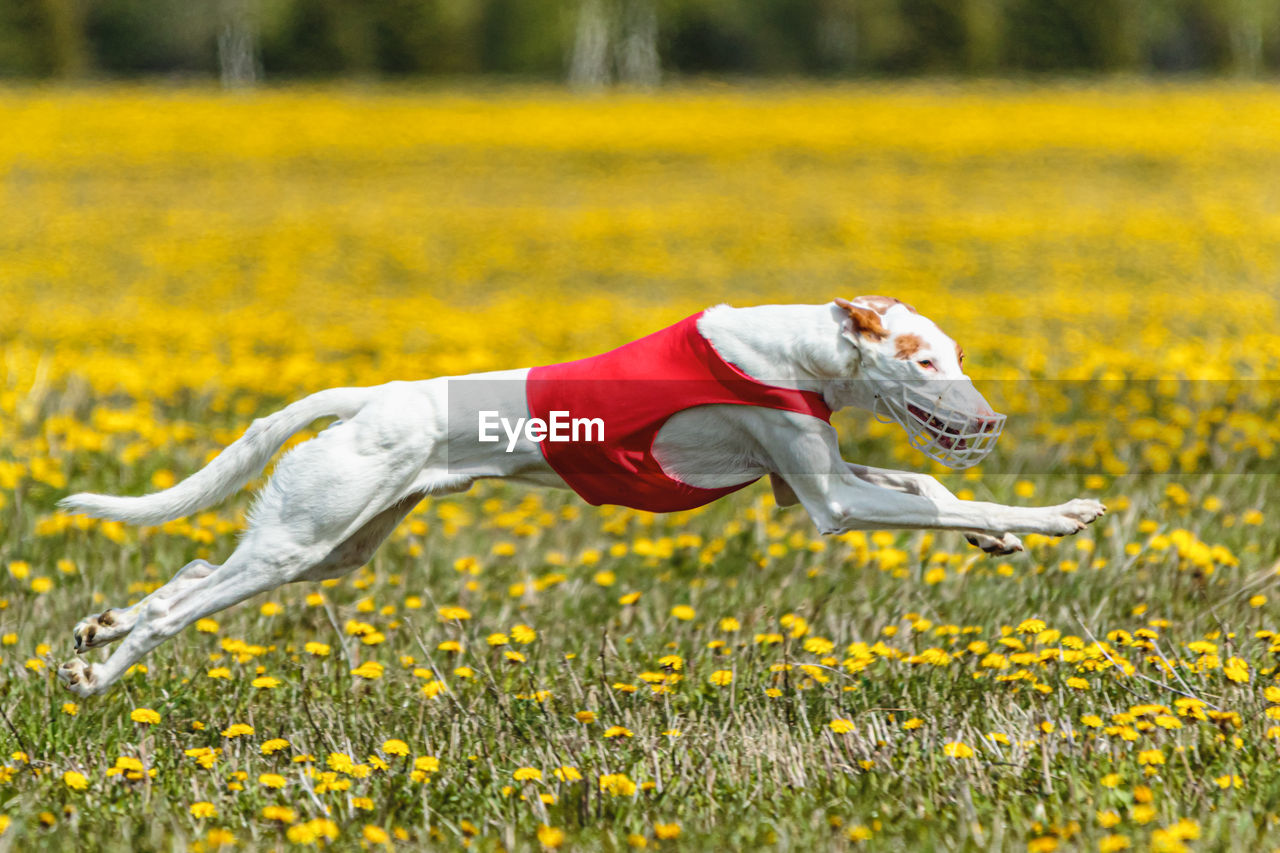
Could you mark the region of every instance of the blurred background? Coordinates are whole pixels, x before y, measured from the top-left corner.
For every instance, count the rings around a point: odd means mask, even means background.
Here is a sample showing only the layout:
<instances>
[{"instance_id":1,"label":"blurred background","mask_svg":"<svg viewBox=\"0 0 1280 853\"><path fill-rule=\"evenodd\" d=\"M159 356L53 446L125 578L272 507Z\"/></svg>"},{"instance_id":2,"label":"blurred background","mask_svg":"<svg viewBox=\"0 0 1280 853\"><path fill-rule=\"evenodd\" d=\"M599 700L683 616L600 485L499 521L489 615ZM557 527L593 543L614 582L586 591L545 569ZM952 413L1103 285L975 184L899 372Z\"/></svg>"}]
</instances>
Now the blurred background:
<instances>
[{"instance_id":1,"label":"blurred background","mask_svg":"<svg viewBox=\"0 0 1280 853\"><path fill-rule=\"evenodd\" d=\"M615 80L642 86L656 84L663 74L848 77L853 75L1002 74L1029 72L1168 72L1257 76L1280 67L1280 5L1272 0L384 0L0 0L0 74L39 78L150 75L219 75L227 84L243 85L262 78L448 76L479 74L527 76L593 87Z\"/></svg>"}]
</instances>

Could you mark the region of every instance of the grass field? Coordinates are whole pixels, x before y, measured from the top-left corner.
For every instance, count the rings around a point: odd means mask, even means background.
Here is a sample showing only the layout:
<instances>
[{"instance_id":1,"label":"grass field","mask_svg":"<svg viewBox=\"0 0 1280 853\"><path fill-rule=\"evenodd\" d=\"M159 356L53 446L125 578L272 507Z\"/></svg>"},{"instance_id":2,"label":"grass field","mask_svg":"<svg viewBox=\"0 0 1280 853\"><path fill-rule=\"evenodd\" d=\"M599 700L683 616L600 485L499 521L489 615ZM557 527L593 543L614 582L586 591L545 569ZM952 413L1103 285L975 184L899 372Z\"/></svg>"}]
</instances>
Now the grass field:
<instances>
[{"instance_id":1,"label":"grass field","mask_svg":"<svg viewBox=\"0 0 1280 853\"><path fill-rule=\"evenodd\" d=\"M1280 848L1280 702L1275 485L1280 257L1280 92L1259 86L1020 86L924 84L893 88L703 89L595 100L542 91L289 90L233 96L188 89L0 90L0 613L0 847L84 850L264 848L687 849L1251 850ZM910 300L963 344L978 387L1015 417L981 473L938 475L962 496L1024 504L1099 496L1112 510L1084 534L1061 542L1027 537L1028 553L993 560L950 533L819 536L799 508L777 509L763 483L698 512L661 516L584 505L571 495L493 486L420 506L367 567L340 582L286 588L200 623L163 647L108 694L77 702L56 683L79 617L138 599L197 556L218 562L233 548L250 493L191 518L144 530L57 514L53 503L71 490L142 494L193 472L256 417L318 388L531 364L603 351L716 302L817 302L880 292ZM895 431L850 414L837 421L858 461L932 471Z\"/></svg>"}]
</instances>

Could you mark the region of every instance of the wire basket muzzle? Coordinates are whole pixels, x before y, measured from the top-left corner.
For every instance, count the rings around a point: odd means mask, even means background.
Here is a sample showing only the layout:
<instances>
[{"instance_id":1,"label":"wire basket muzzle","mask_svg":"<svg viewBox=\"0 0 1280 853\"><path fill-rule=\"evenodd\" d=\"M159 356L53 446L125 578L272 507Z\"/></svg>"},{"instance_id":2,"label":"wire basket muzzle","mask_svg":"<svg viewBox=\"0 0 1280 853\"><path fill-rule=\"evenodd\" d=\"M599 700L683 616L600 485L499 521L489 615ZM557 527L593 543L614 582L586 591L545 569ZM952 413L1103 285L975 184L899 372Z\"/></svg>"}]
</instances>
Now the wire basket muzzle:
<instances>
[{"instance_id":1,"label":"wire basket muzzle","mask_svg":"<svg viewBox=\"0 0 1280 853\"><path fill-rule=\"evenodd\" d=\"M932 380L916 385L903 385L877 390L873 410L875 417L883 423L896 422L906 431L910 445L931 458L953 469L965 469L978 464L991 452L1003 430L1007 417L994 412L970 382L956 383L944 380ZM932 385L946 385L939 391L933 391Z\"/></svg>"}]
</instances>

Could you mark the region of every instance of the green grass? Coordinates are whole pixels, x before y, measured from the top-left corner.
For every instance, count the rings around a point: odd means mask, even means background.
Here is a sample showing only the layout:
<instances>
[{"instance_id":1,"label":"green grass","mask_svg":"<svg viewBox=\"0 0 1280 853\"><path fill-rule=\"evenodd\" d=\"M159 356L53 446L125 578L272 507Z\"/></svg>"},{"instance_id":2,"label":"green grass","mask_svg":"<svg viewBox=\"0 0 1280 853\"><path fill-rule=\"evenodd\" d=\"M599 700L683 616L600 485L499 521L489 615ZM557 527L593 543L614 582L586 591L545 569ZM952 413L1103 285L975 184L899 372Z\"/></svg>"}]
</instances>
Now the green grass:
<instances>
[{"instance_id":1,"label":"green grass","mask_svg":"<svg viewBox=\"0 0 1280 853\"><path fill-rule=\"evenodd\" d=\"M1274 806L1280 795L1262 689L1273 677L1271 605L1251 607L1249 596L1268 591L1277 549L1265 527L1240 521L1244 512L1266 504L1271 478L1221 474L1194 478L1184 508L1165 494L1171 478L1122 478L1102 491L1118 508L1079 538L1034 544L1027 553L998 561L968 547L956 533L819 539L801 510L775 508L763 483L699 513L659 517L583 507L572 495L493 486L423 505L364 569L333 586L292 585L217 616L217 632L187 629L105 695L77 701L75 716L52 671L72 652L71 626L83 615L133 600L197 555L219 561L234 545L233 523L243 497L190 525L118 535L108 528L37 530L59 490L34 483L20 488L7 510L6 559L23 580L7 575L3 694L5 750L27 754L9 761L0 809L11 821L4 840L54 849L165 849L207 840L210 828L224 828L247 847L288 846L287 824L262 817L266 806L290 806L296 827L327 814L339 833L332 848L357 849L366 825L403 835L409 844L536 850L540 824L563 830L565 847L620 849L639 839L661 846L820 849L1018 849L1050 835L1087 850L1115 832L1142 848L1182 818L1196 822L1205 849L1255 849L1280 840ZM1011 503L1054 502L1082 493L1079 477L1036 478L1034 499L1015 497L1013 477L951 478L953 487ZM1152 538L1144 519L1164 533L1180 527L1240 559L1206 572ZM1004 634L1051 656L1155 624L1149 649L1113 641L1091 662L1015 658ZM1179 729L1144 722L1132 739L1082 724L1084 714L1111 719L1145 703L1166 704ZM1185 645L1206 638L1248 663L1250 683L1236 683ZM206 450L204 441L139 464L188 470ZM1174 707L1185 694L1238 718L1196 720ZM98 454L82 454L69 470L77 485L111 469ZM600 791L605 774L623 774L640 787L629 797ZM135 780L110 772L120 756L135 758L154 776ZM415 669L435 670L449 689L428 699ZM368 768L320 778L334 752ZM425 782L410 777L417 756L435 756L440 766ZM369 624L385 638L372 646L349 632L350 619ZM202 746L222 750L208 770L185 752ZM372 681L350 673L365 660L385 665ZM445 605L467 608L470 619L443 621L436 613ZM510 633L519 623L534 628L537 639L522 645ZM228 739L220 733L235 722L253 726L253 734ZM1063 636L1023 634L1034 617ZM379 752L389 738L408 744L404 758ZM83 774L88 788L74 791L63 780L68 770ZM135 707L158 712L155 725L131 721ZM678 824L679 838L658 841L657 824ZM289 748L265 757L260 744L285 738ZM195 802L213 803L216 817L192 817ZM953 741L974 749L972 758L948 757ZM267 772L285 777L283 790L259 784ZM575 767L582 781L558 781L559 767ZM515 781L523 767L538 769L542 781ZM308 641L330 645L328 657L306 653ZM30 589L36 576L54 580L48 593ZM1123 657L1137 668L1129 677L1111 664ZM253 687L259 674L278 679L278 687ZM119 490L145 490L137 472ZM1225 789L1215 780L1235 774L1243 784ZM463 643L462 654L439 649L447 639ZM1099 824L1107 810L1120 818L1114 829ZM645 681L673 676L665 693ZM851 732L833 731L832 720L851 720ZM855 827L867 828L868 841L848 840ZM1153 749L1163 765L1139 763Z\"/></svg>"}]
</instances>

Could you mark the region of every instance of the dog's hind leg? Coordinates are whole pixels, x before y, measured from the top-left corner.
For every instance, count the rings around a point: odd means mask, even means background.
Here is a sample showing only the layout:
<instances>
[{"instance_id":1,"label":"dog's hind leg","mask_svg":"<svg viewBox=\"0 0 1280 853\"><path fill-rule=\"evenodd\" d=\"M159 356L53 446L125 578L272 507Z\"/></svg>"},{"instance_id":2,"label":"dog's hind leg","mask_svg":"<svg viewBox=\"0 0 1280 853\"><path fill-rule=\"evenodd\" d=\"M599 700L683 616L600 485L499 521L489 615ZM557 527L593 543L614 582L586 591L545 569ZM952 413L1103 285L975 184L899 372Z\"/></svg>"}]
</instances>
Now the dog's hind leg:
<instances>
[{"instance_id":1,"label":"dog's hind leg","mask_svg":"<svg viewBox=\"0 0 1280 853\"><path fill-rule=\"evenodd\" d=\"M60 679L74 692L81 696L87 696L107 688L158 645L198 619L210 615L258 593L274 588L282 582L281 575L289 572L289 556L262 554L262 545L256 542L247 546L244 542L223 565L167 595L153 594L136 606L132 628L111 656L101 664L88 664L79 657L63 665L58 672Z\"/></svg>"},{"instance_id":2,"label":"dog's hind leg","mask_svg":"<svg viewBox=\"0 0 1280 853\"><path fill-rule=\"evenodd\" d=\"M131 641L136 631L142 642L131 643L127 640L105 664L96 667L76 660L64 665L59 673L68 686L84 695L104 689L140 658L165 639L195 621L280 584L266 579L287 573L268 572L257 579L236 578L233 563L242 559L253 565L254 554L242 555L239 549L221 568L202 561L188 565L173 580L130 608L104 613L111 616L109 639L103 640L101 634L90 634L82 648L81 629L94 618L101 627L101 617L91 617L76 626L77 653L128 636ZM414 494L379 513L315 564L290 580L315 581L344 575L368 562L373 553L397 525L422 498L422 494Z\"/></svg>"},{"instance_id":3,"label":"dog's hind leg","mask_svg":"<svg viewBox=\"0 0 1280 853\"><path fill-rule=\"evenodd\" d=\"M134 604L124 608L110 608L99 614L87 616L78 623L73 630L76 652L80 654L89 649L101 647L121 639L132 630L140 614L149 602L156 598L171 598L182 593L215 570L216 566L202 559L197 559L183 567L169 582Z\"/></svg>"},{"instance_id":4,"label":"dog's hind leg","mask_svg":"<svg viewBox=\"0 0 1280 853\"><path fill-rule=\"evenodd\" d=\"M196 621L284 583L311 578L312 572L326 565L351 569L358 558L361 563L420 497L414 486L438 431L423 428L430 425L431 403L409 392L372 400L357 416L303 444L282 459L250 516L250 528L223 566L194 569L141 602L131 631L105 662L90 665L78 658L60 668L59 676L69 688L83 697L106 689L158 645Z\"/></svg>"}]
</instances>

